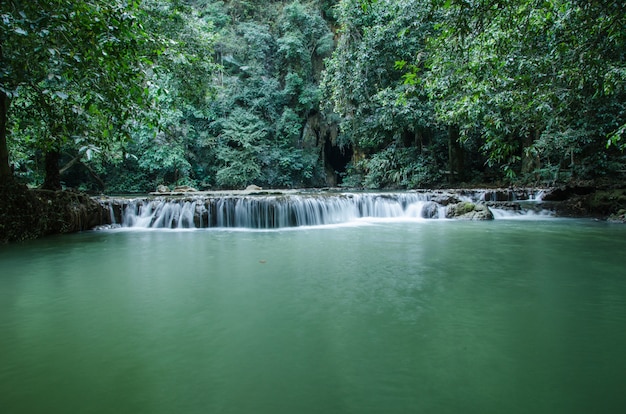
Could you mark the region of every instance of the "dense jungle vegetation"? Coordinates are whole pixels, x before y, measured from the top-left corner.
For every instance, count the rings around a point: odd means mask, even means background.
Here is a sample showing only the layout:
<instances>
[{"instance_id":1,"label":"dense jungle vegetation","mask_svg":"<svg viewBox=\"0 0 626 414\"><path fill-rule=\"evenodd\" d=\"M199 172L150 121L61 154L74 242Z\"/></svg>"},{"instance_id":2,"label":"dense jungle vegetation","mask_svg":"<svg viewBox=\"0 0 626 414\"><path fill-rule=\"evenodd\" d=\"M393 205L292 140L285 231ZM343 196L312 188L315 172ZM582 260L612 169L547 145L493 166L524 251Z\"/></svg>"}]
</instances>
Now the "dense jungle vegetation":
<instances>
[{"instance_id":1,"label":"dense jungle vegetation","mask_svg":"<svg viewBox=\"0 0 626 414\"><path fill-rule=\"evenodd\" d=\"M626 178L626 5L620 0L377 0L221 1L197 0L2 0L0 10L0 183L19 182L48 189L72 187L93 193L153 192L157 185L189 185L199 189L242 188L251 183L267 187L318 187L339 185L370 188L410 188L468 184L551 185L562 183Z\"/></svg>"}]
</instances>

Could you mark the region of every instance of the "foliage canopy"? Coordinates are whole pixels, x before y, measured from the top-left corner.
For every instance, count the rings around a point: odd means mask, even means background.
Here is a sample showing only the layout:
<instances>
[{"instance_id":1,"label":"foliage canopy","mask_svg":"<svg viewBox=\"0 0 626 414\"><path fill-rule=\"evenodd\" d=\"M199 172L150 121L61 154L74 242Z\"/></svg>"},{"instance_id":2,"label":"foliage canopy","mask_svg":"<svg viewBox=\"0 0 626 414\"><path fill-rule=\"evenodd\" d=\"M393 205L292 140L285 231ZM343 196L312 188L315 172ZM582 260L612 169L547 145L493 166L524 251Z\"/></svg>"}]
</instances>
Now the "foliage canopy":
<instances>
[{"instance_id":1,"label":"foliage canopy","mask_svg":"<svg viewBox=\"0 0 626 414\"><path fill-rule=\"evenodd\" d=\"M416 188L466 182L550 185L559 182L620 177L625 169L626 124L626 9L620 0L476 0L321 0L269 1L149 0L137 1L2 0L0 8L0 182L15 178L33 185L58 188L62 183L91 191L150 192L158 185L191 185L202 189L241 187L251 184L280 187L343 185L366 187Z\"/></svg>"}]
</instances>

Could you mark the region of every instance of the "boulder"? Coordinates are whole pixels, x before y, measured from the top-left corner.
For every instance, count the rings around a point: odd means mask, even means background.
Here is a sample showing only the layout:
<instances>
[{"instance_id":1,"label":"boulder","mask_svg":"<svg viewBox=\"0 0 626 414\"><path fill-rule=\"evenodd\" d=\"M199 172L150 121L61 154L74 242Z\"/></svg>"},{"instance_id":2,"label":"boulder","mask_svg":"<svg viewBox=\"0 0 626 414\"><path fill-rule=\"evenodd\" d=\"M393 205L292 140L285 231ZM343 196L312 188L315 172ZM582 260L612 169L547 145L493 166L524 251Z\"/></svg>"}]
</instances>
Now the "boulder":
<instances>
[{"instance_id":1,"label":"boulder","mask_svg":"<svg viewBox=\"0 0 626 414\"><path fill-rule=\"evenodd\" d=\"M170 190L167 186L163 185L158 185L156 191L158 193L166 193L170 191Z\"/></svg>"},{"instance_id":2,"label":"boulder","mask_svg":"<svg viewBox=\"0 0 626 414\"><path fill-rule=\"evenodd\" d=\"M493 214L485 204L476 204L469 202L460 202L462 203L452 204L447 207L446 218L465 220L493 220L494 218Z\"/></svg>"},{"instance_id":3,"label":"boulder","mask_svg":"<svg viewBox=\"0 0 626 414\"><path fill-rule=\"evenodd\" d=\"M245 190L246 191L255 191L262 190L262 187L260 187L256 185L248 185Z\"/></svg>"},{"instance_id":4,"label":"boulder","mask_svg":"<svg viewBox=\"0 0 626 414\"><path fill-rule=\"evenodd\" d=\"M421 216L428 219L437 218L439 213L439 206L436 202L432 201L430 201L424 205L421 212Z\"/></svg>"}]
</instances>

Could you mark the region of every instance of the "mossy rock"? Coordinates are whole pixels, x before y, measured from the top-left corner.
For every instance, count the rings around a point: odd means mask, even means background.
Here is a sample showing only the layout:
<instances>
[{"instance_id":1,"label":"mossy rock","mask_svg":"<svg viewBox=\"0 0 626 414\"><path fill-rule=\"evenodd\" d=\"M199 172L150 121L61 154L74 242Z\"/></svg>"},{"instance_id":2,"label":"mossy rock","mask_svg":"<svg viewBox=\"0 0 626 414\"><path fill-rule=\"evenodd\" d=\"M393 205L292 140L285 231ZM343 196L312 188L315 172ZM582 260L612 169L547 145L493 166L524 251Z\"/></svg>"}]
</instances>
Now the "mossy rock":
<instances>
[{"instance_id":1,"label":"mossy rock","mask_svg":"<svg viewBox=\"0 0 626 414\"><path fill-rule=\"evenodd\" d=\"M493 220L494 218L493 214L487 206L483 204L477 204L469 202L460 202L462 203L453 204L448 206L446 212L446 218L465 220Z\"/></svg>"},{"instance_id":2,"label":"mossy rock","mask_svg":"<svg viewBox=\"0 0 626 414\"><path fill-rule=\"evenodd\" d=\"M626 209L620 209L618 212L608 217L607 221L613 223L619 223L626 224Z\"/></svg>"},{"instance_id":3,"label":"mossy rock","mask_svg":"<svg viewBox=\"0 0 626 414\"><path fill-rule=\"evenodd\" d=\"M587 207L593 215L604 215L615 214L622 210L626 210L626 190L622 189L614 189L610 190L601 190L594 193L587 201Z\"/></svg>"}]
</instances>

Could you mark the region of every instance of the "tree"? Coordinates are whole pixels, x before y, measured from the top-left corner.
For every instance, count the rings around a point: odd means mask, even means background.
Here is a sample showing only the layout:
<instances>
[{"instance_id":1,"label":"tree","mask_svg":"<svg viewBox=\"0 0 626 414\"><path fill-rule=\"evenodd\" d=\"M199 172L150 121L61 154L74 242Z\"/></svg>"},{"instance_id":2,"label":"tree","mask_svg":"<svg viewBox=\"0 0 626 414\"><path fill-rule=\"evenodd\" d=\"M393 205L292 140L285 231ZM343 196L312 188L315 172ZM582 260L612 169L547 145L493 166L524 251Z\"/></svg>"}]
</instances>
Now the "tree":
<instances>
[{"instance_id":1,"label":"tree","mask_svg":"<svg viewBox=\"0 0 626 414\"><path fill-rule=\"evenodd\" d=\"M427 169L437 171L432 154L421 154L422 149L428 149L426 144L438 133L438 126L432 122L434 117L433 104L429 101L417 72L422 69L425 55L426 39L434 32L426 2L417 0L393 1L373 1L343 0L338 7L338 21L341 26L338 45L331 58L327 60L322 84L325 98L342 120L340 141L347 146L353 146L355 153L352 174L363 178L349 181L353 184L372 186L414 186L425 183L423 171ZM416 72L407 72L405 67L409 61ZM416 82L407 83L407 75Z\"/></svg>"},{"instance_id":2,"label":"tree","mask_svg":"<svg viewBox=\"0 0 626 414\"><path fill-rule=\"evenodd\" d=\"M215 99L207 113L207 130L213 138L214 161L210 167L211 181L219 187L242 187L254 181L258 185L284 187L319 185L321 181L320 152L317 142L307 146L304 137L305 126L320 105L318 84L323 58L332 49L332 33L313 2L273 2L257 8L255 18L237 19L222 28L216 47L219 61L224 65L217 83Z\"/></svg>"},{"instance_id":3,"label":"tree","mask_svg":"<svg viewBox=\"0 0 626 414\"><path fill-rule=\"evenodd\" d=\"M532 172L548 165L556 172L563 166L575 171L575 158L580 158L576 170L580 174L595 173L603 169L582 167L584 163L595 163L592 159L608 141L619 143L626 118L624 114L625 56L626 36L621 28L626 24L626 16L621 2L608 0L591 2L572 0L479 1L471 3L453 0L435 1L439 32L429 43L429 67L427 87L433 100L437 102L437 117L443 122L458 125L464 142L478 140L491 165L500 166L511 180L521 172Z\"/></svg>"},{"instance_id":4,"label":"tree","mask_svg":"<svg viewBox=\"0 0 626 414\"><path fill-rule=\"evenodd\" d=\"M0 73L0 180L10 180L7 151L7 125L10 121L12 100L21 97L28 101L30 113L46 126L46 133L38 137L36 144L46 155L46 167L47 177L44 186L53 189L60 188L60 177L58 173L58 160L62 145L77 140L105 146L115 137L123 134L126 123L143 104L145 96L143 81L145 60L142 54L146 36L136 17L138 10L135 2L94 0L89 1L37 0L27 2L10 0L3 1L0 11L0 43L2 47Z\"/></svg>"},{"instance_id":5,"label":"tree","mask_svg":"<svg viewBox=\"0 0 626 414\"><path fill-rule=\"evenodd\" d=\"M175 2L167 0L145 0L142 4L142 22L146 32L150 34L153 43L160 47L147 78L147 88L152 106L148 106L139 114L130 132L131 141L125 144L123 149L128 156L116 158L111 164L128 167L127 173L147 178L142 183L143 191L153 189L160 184L184 184L196 186L205 179L197 173L202 169L198 164L204 164L207 157L205 149L215 141L205 133L208 114L215 92L215 75L218 71L214 56L214 46L217 36L211 16L184 2ZM130 180L124 179L113 184L117 186L132 185L137 191L136 184L128 184ZM114 170L109 175L117 175Z\"/></svg>"},{"instance_id":6,"label":"tree","mask_svg":"<svg viewBox=\"0 0 626 414\"><path fill-rule=\"evenodd\" d=\"M371 186L400 184L413 172L421 171L423 151L407 157L412 145L429 150L430 162L441 163L441 138L447 138L447 166L451 177L482 173L509 180L554 181L554 177L561 179L590 178L622 168L616 148L625 148L626 34L623 30L626 14L622 2L614 0L585 1L579 0L477 0L406 0L393 2L380 0L342 0L337 10L341 28L338 46L327 65L323 84L325 96L342 120L341 141L356 148L352 172L358 182Z\"/></svg>"}]
</instances>

